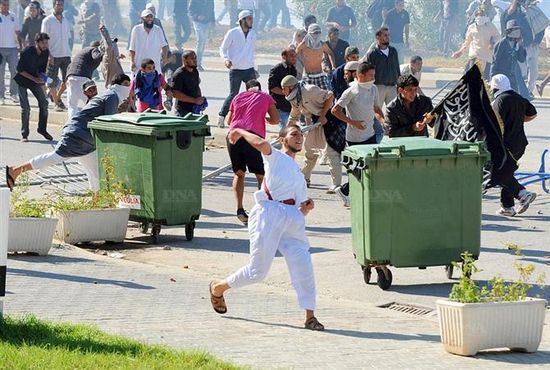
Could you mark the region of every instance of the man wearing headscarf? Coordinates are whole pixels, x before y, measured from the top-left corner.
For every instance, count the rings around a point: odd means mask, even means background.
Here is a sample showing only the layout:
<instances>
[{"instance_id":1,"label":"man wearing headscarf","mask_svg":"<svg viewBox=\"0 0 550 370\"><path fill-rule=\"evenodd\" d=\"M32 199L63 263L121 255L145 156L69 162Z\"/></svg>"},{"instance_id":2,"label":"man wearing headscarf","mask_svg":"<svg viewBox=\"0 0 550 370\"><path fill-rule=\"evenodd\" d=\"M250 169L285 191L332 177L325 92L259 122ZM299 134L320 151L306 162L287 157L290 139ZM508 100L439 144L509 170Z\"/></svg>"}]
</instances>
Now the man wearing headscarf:
<instances>
[{"instance_id":1,"label":"man wearing headscarf","mask_svg":"<svg viewBox=\"0 0 550 370\"><path fill-rule=\"evenodd\" d=\"M524 129L524 123L534 120L537 116L537 112L534 106L527 100L512 90L509 78L502 74L496 74L491 80L491 86L495 98L492 104L493 108L499 119L504 125L503 134L503 141L506 148L515 161L518 161L523 155L528 144ZM525 212L536 197L536 193L530 192L515 179L513 171L501 177L501 207L497 214L511 217ZM519 207L515 208L514 198L519 200Z\"/></svg>"},{"instance_id":2,"label":"man wearing headscarf","mask_svg":"<svg viewBox=\"0 0 550 370\"><path fill-rule=\"evenodd\" d=\"M328 76L323 72L322 63L325 55L328 57L332 66L336 65L334 54L329 47L323 40L321 27L318 24L314 23L309 25L307 34L302 42L298 46L296 51L299 55L302 54L303 56L305 71L304 81L308 83L316 86L324 90L329 90L329 85Z\"/></svg>"}]
</instances>

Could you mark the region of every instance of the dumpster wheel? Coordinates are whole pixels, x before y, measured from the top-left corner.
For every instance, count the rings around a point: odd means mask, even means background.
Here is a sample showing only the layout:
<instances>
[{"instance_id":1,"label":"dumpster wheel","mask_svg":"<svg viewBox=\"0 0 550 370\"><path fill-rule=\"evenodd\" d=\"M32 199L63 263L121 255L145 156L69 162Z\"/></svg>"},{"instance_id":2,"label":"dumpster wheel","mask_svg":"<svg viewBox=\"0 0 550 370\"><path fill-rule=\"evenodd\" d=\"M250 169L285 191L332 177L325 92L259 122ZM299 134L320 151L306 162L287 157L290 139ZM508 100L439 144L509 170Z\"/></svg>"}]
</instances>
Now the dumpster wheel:
<instances>
[{"instance_id":1,"label":"dumpster wheel","mask_svg":"<svg viewBox=\"0 0 550 370\"><path fill-rule=\"evenodd\" d=\"M367 285L368 283L369 285L372 274L372 270L370 266L362 266L364 280Z\"/></svg>"},{"instance_id":2,"label":"dumpster wheel","mask_svg":"<svg viewBox=\"0 0 550 370\"><path fill-rule=\"evenodd\" d=\"M449 279L452 279L453 277L453 272L454 268L452 264L448 265L446 265L445 268L446 277Z\"/></svg>"},{"instance_id":3,"label":"dumpster wheel","mask_svg":"<svg viewBox=\"0 0 550 370\"><path fill-rule=\"evenodd\" d=\"M156 223L154 224L153 225L151 231L152 242L153 244L157 244L158 242L158 237L160 233L161 229L161 225Z\"/></svg>"},{"instance_id":4,"label":"dumpster wheel","mask_svg":"<svg viewBox=\"0 0 550 370\"><path fill-rule=\"evenodd\" d=\"M195 221L192 221L192 222L185 225L185 234L187 241L189 241L193 240L194 236L194 230L196 225Z\"/></svg>"},{"instance_id":5,"label":"dumpster wheel","mask_svg":"<svg viewBox=\"0 0 550 370\"><path fill-rule=\"evenodd\" d=\"M378 277L377 284L382 290L386 290L390 288L392 283L392 274L390 270L387 267L383 266L378 266L380 267L376 267L376 269Z\"/></svg>"},{"instance_id":6,"label":"dumpster wheel","mask_svg":"<svg viewBox=\"0 0 550 370\"><path fill-rule=\"evenodd\" d=\"M141 233L146 234L147 234L149 227L149 223L146 221L140 223L140 229Z\"/></svg>"}]
</instances>

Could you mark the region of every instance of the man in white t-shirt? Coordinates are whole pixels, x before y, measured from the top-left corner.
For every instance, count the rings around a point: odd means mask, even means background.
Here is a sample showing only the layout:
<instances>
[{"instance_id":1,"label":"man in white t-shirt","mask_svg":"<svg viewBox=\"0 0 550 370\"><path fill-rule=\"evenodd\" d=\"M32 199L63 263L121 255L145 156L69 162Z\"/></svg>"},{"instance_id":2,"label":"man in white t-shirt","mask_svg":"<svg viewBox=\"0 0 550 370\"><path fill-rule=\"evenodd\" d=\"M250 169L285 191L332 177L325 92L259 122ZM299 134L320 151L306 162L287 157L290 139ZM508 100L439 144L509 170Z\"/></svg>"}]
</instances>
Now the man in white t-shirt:
<instances>
[{"instance_id":1,"label":"man in white t-shirt","mask_svg":"<svg viewBox=\"0 0 550 370\"><path fill-rule=\"evenodd\" d=\"M223 293L231 288L238 288L262 281L267 274L277 251L285 257L293 286L296 291L300 307L306 311L305 328L312 330L322 331L325 327L315 318L316 295L314 273L309 249L310 245L305 234L305 217L314 207L314 201L307 197L307 190L305 180L295 159L296 154L302 149L304 138L299 126L290 124L281 130L279 136L282 146L281 151L272 148L267 141L256 135L242 129L231 130L228 137L229 141L234 143L243 138L253 147L262 153L266 173L261 190L255 193L256 204L251 212L249 225L250 245L250 260L248 264L224 280L210 283L210 295L212 306L217 313L222 314L228 312Z\"/></svg>"},{"instance_id":2,"label":"man in white t-shirt","mask_svg":"<svg viewBox=\"0 0 550 370\"><path fill-rule=\"evenodd\" d=\"M14 104L19 104L18 95L18 89L17 85L13 79L17 73L16 69L18 61L18 43L20 28L16 15L9 10L9 0L0 0L0 104L3 105L5 97L5 67L8 63L11 78L10 81L10 91L11 99Z\"/></svg>"},{"instance_id":3,"label":"man in white t-shirt","mask_svg":"<svg viewBox=\"0 0 550 370\"><path fill-rule=\"evenodd\" d=\"M348 125L346 131L346 141L349 146L358 145L373 144L377 143L374 121L375 118L382 122L384 115L379 105L378 88L374 85L375 75L375 66L362 61L357 70L357 80L351 83L349 88L345 91L332 109L333 115ZM334 190L342 197L345 206L349 206L349 184L347 183Z\"/></svg>"},{"instance_id":4,"label":"man in white t-shirt","mask_svg":"<svg viewBox=\"0 0 550 370\"><path fill-rule=\"evenodd\" d=\"M160 71L162 65L167 63L167 54L169 49L163 32L161 28L154 24L154 13L149 9L144 9L141 14L142 23L133 27L131 35L129 50L131 58L131 68L132 72L137 72L137 68L144 59L152 59Z\"/></svg>"}]
</instances>

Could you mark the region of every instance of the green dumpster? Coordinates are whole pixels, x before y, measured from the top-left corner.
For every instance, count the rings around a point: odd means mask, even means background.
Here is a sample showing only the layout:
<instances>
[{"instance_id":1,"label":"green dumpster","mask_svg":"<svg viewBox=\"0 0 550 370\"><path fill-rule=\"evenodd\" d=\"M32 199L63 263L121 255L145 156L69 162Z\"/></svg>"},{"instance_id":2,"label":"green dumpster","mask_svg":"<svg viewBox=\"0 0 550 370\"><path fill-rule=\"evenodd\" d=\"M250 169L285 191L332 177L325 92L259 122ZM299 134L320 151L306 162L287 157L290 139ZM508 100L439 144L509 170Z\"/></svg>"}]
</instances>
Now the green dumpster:
<instances>
[{"instance_id":1,"label":"green dumpster","mask_svg":"<svg viewBox=\"0 0 550 370\"><path fill-rule=\"evenodd\" d=\"M461 253L468 250L476 259L480 251L481 203L483 168L488 156L484 143L451 142L419 137L387 139L379 145L365 145L348 147L343 154L343 162L349 173L352 225L352 241L355 257L363 269L365 281L370 282L371 267L375 267L378 275L378 285L383 289L390 288L392 277L388 265L399 267L409 267L446 266L447 276L452 278L452 262L461 260Z\"/></svg>"},{"instance_id":2,"label":"green dumpster","mask_svg":"<svg viewBox=\"0 0 550 370\"><path fill-rule=\"evenodd\" d=\"M130 191L130 195L124 200L126 206L131 208L130 219L141 223L141 232L147 233L151 224L152 242L156 243L162 225L185 225L186 240L192 240L196 221L200 215L202 204L202 174L204 143L204 137L210 135L207 116L189 114L183 118L157 113L146 112L141 114L125 113L99 117L89 125L95 138L98 155L100 159L107 155L112 158L116 175ZM104 178L105 173L100 164L100 177Z\"/></svg>"}]
</instances>

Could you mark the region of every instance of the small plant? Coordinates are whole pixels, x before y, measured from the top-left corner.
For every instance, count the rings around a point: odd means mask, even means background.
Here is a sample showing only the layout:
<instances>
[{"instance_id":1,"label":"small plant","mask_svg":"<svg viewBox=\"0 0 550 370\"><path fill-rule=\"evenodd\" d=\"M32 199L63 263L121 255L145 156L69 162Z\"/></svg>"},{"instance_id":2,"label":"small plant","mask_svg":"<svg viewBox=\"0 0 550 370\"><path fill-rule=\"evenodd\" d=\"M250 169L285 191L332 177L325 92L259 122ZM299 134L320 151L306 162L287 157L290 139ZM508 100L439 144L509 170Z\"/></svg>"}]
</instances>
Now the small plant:
<instances>
[{"instance_id":1,"label":"small plant","mask_svg":"<svg viewBox=\"0 0 550 370\"><path fill-rule=\"evenodd\" d=\"M475 264L475 260L470 252L464 252L462 255L462 264L455 263L456 266L461 265L462 274L457 284L453 285L449 299L463 303L477 303L490 302L513 301L519 301L527 299L529 290L534 286L530 283L534 279L535 267L533 264L524 264L516 260L513 265L519 276L517 280L507 283L501 276L496 276L490 280L488 286L479 287L471 277L472 274L480 271ZM509 250L513 250L517 256L522 256L521 249L517 244L507 244L506 246ZM546 277L544 273L538 275L535 280L537 284L543 288Z\"/></svg>"},{"instance_id":2,"label":"small plant","mask_svg":"<svg viewBox=\"0 0 550 370\"><path fill-rule=\"evenodd\" d=\"M53 200L53 208L58 211L72 211L96 209L101 209L116 208L119 202L124 196L128 194L128 191L120 181L116 181L115 170L112 159L107 153L101 160L105 173L105 177L102 181L103 187L97 192L90 191L82 196L74 196L68 197L62 194L57 194Z\"/></svg>"},{"instance_id":3,"label":"small plant","mask_svg":"<svg viewBox=\"0 0 550 370\"><path fill-rule=\"evenodd\" d=\"M49 207L46 201L27 197L27 193L29 189L28 175L23 173L20 177L18 185L11 194L10 209L10 217L22 217L41 218L45 217Z\"/></svg>"}]
</instances>

